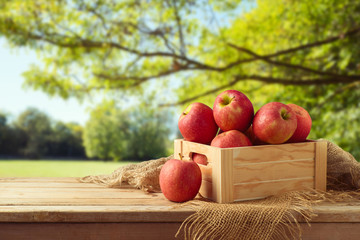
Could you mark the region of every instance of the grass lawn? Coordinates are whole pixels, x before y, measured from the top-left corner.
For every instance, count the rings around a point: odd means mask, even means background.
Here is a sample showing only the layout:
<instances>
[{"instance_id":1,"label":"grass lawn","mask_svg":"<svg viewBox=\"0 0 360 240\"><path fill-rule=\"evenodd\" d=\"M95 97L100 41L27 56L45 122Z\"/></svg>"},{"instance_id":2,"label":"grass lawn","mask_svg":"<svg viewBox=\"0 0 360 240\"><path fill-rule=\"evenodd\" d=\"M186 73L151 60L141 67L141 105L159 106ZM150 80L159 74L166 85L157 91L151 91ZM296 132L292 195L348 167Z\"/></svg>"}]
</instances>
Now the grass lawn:
<instances>
[{"instance_id":1,"label":"grass lawn","mask_svg":"<svg viewBox=\"0 0 360 240\"><path fill-rule=\"evenodd\" d=\"M89 175L108 174L112 173L116 169L121 166L135 162L114 162L92 161L73 161L65 160L67 161L51 160L37 160L33 161L27 160L0 160L0 177L81 177Z\"/></svg>"}]
</instances>

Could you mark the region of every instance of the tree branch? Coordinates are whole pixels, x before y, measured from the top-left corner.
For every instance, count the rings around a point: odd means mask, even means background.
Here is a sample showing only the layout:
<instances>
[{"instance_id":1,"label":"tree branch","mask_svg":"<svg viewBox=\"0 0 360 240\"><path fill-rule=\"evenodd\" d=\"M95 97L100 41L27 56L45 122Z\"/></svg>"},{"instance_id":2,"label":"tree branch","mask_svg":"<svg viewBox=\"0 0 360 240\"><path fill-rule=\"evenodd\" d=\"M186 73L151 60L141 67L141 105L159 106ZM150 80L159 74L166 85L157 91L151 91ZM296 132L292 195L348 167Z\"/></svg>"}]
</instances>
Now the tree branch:
<instances>
[{"instance_id":1,"label":"tree branch","mask_svg":"<svg viewBox=\"0 0 360 240\"><path fill-rule=\"evenodd\" d=\"M266 55L262 56L263 59L267 59L295 52L306 49L311 48L325 44L331 43L341 39L355 35L359 33L360 31L360 27L357 27L344 33L330 37L324 40L302 45L296 46L298 47L291 48ZM252 58L244 59L240 59L233 62L223 67L219 68L220 71L224 71L235 66L240 64L252 62L260 59L256 57ZM231 45L235 46L234 44Z\"/></svg>"},{"instance_id":2,"label":"tree branch","mask_svg":"<svg viewBox=\"0 0 360 240\"><path fill-rule=\"evenodd\" d=\"M267 55L268 58L276 57L282 55L306 49L311 48L322 45L334 42L357 34L360 32L360 26L355 28L354 28L338 35L333 36L321 41L316 41L312 43L301 45L297 47L292 48L285 50L280 51L273 54Z\"/></svg>"},{"instance_id":3,"label":"tree branch","mask_svg":"<svg viewBox=\"0 0 360 240\"><path fill-rule=\"evenodd\" d=\"M360 81L356 81L339 88L323 100L321 103L317 104L316 108L318 109L322 108L325 104L331 102L328 100L330 100L335 97L335 96L344 92L351 89L355 88L359 88L360 86Z\"/></svg>"},{"instance_id":4,"label":"tree branch","mask_svg":"<svg viewBox=\"0 0 360 240\"><path fill-rule=\"evenodd\" d=\"M235 76L235 79L242 80L244 80L244 77L249 80L254 80L270 84L274 84L291 85L300 86L319 85L340 84L346 83L350 83L360 81L360 77L358 78L350 78L352 79L346 78L342 79L336 78L315 78L307 80L299 79L289 79L281 78L267 77L255 75L251 75L247 76L243 75L242 75Z\"/></svg>"},{"instance_id":5,"label":"tree branch","mask_svg":"<svg viewBox=\"0 0 360 240\"><path fill-rule=\"evenodd\" d=\"M180 46L180 50L181 56L185 56L186 55L186 51L184 38L182 26L181 18L179 14L178 8L176 3L178 2L176 0L172 0L173 5L175 14L175 17L178 29L179 37Z\"/></svg>"},{"instance_id":6,"label":"tree branch","mask_svg":"<svg viewBox=\"0 0 360 240\"><path fill-rule=\"evenodd\" d=\"M312 69L304 66L298 65L272 60L270 58L281 55L290 53L294 51L298 51L303 49L312 47L338 40L345 37L353 35L360 31L360 27L359 27L338 36L334 36L322 41L320 41L305 45L303 45L290 49L267 55L261 56L250 50L242 47L237 46L231 43L227 44L231 47L239 51L241 51L253 56L252 58L239 60L229 64L224 67L215 67L191 60L186 57L179 58L190 64L196 65L193 67L189 67L188 65L174 71L174 70L165 71L151 76L142 77L130 76L110 76L103 74L98 74L99 77L106 78L114 80L128 80L132 79L139 82L134 85L136 86L148 80L161 77L167 76L179 71L202 70L207 70L220 72L225 71L237 65L254 61L262 60L271 64L297 69L308 72L323 76L327 76L332 77L332 83L336 83L336 81L340 81L345 82L341 79L358 80L360 77L360 75L344 75ZM274 83L280 83L284 85L296 85L319 84L317 83L310 83L311 81L307 80L290 81L290 84L287 80L281 81L277 81L280 79L267 79L267 81L274 81ZM263 77L257 76L259 81L265 80ZM313 81L319 81L314 79Z\"/></svg>"},{"instance_id":7,"label":"tree branch","mask_svg":"<svg viewBox=\"0 0 360 240\"><path fill-rule=\"evenodd\" d=\"M78 47L95 48L99 48L110 47L114 48L133 54L143 57L170 57L176 59L182 60L187 65L195 65L187 70L207 70L220 72L225 71L235 66L240 64L247 63L255 61L260 60L259 56L254 57L246 59L240 59L230 63L222 67L213 66L209 65L203 63L189 58L185 56L175 54L172 52L164 52L160 51L150 52L143 52L136 49L132 49L115 42L100 42L87 39L77 38L73 40L77 41L72 43L67 42L57 41L53 39L48 38L45 36L27 32L15 32L16 34L20 34L32 39L45 41L51 44L63 47L74 48ZM305 49L310 48L324 44L330 43L344 38L352 36L360 32L360 26L344 33L334 36L328 38L324 40L302 45L292 48L267 55L261 56L261 60L264 60L275 57ZM64 39L73 39L73 37L58 34L54 33L58 38ZM319 71L302 67L302 70L311 71L318 74L323 74ZM334 76L334 74L326 74L329 75ZM342 74L338 76L344 77ZM158 75L162 76L162 74L156 74ZM281 63L284 67L284 63ZM298 68L300 66L295 66ZM280 64L278 61L277 64ZM235 46L234 44L231 45Z\"/></svg>"},{"instance_id":8,"label":"tree branch","mask_svg":"<svg viewBox=\"0 0 360 240\"><path fill-rule=\"evenodd\" d=\"M149 76L145 76L141 77L137 76L113 76L102 73L94 73L95 76L101 78L108 79L113 81L122 80L122 81L129 80L133 80L134 82L131 86L137 86L146 81L152 79L164 77L175 73L180 71L187 70L191 70L186 68L182 69L181 68L179 69L173 69L161 72L157 74Z\"/></svg>"},{"instance_id":9,"label":"tree branch","mask_svg":"<svg viewBox=\"0 0 360 240\"><path fill-rule=\"evenodd\" d=\"M209 95L233 86L241 81L249 80L253 80L269 84L295 85L299 86L318 85L328 84L351 83L360 82L360 78L356 79L343 79L340 83L338 78L333 78L316 79L304 80L299 80L279 78L267 77L256 75L238 75L234 76L234 80L218 87L214 88L210 90L178 102L159 105L165 107L176 106L184 104L195 100L201 97Z\"/></svg>"},{"instance_id":10,"label":"tree branch","mask_svg":"<svg viewBox=\"0 0 360 240\"><path fill-rule=\"evenodd\" d=\"M234 44L229 43L229 46L239 51L241 51L253 56L253 57L264 61L274 65L292 68L321 75L327 76L331 76L335 78L343 78L356 79L360 78L360 75L350 75L352 76L346 75L342 75L334 73L321 71L319 70L312 69L301 65L297 65L278 61L272 60L263 56L259 55L252 51L248 49L234 45Z\"/></svg>"},{"instance_id":11,"label":"tree branch","mask_svg":"<svg viewBox=\"0 0 360 240\"><path fill-rule=\"evenodd\" d=\"M175 55L176 53L174 46L172 46L172 44L166 36L166 29L156 28L155 30L151 30L146 24L143 24L143 26L147 29L145 30L140 28L142 27L137 27L138 31L144 34L146 34L152 36L156 36L160 37L163 41L165 45L170 51L172 53Z\"/></svg>"},{"instance_id":12,"label":"tree branch","mask_svg":"<svg viewBox=\"0 0 360 240\"><path fill-rule=\"evenodd\" d=\"M202 93L178 102L166 104L160 104L160 107L168 107L182 105L195 100L202 97L212 94L229 87L235 85L241 79L234 79L234 80L228 83L204 92Z\"/></svg>"},{"instance_id":13,"label":"tree branch","mask_svg":"<svg viewBox=\"0 0 360 240\"><path fill-rule=\"evenodd\" d=\"M110 47L125 51L126 52L143 57L168 57L178 59L184 61L188 65L192 64L197 67L193 69L206 69L210 70L215 68L197 61L190 59L185 56L181 56L170 52L154 51L156 52L142 52L136 49L132 49L124 46L120 44L113 42L103 42L95 41L87 39L79 38L74 39L76 42L71 43L67 42L63 42L54 40L41 35L28 32L17 32L15 33L20 34L29 39L40 40L49 43L53 45L62 47L67 48L76 48L80 47L91 48L99 48ZM73 39L73 37L60 34L56 33L51 34L58 37L62 39Z\"/></svg>"}]
</instances>

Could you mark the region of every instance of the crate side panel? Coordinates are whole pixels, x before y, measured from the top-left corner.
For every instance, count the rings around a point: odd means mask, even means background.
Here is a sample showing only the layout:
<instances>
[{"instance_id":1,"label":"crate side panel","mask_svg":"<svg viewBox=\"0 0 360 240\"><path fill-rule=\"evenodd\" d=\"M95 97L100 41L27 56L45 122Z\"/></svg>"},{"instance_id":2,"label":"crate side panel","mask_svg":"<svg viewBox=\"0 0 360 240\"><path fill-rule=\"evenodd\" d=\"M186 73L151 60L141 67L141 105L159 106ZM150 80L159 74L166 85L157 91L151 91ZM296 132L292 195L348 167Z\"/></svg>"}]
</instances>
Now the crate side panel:
<instances>
[{"instance_id":1,"label":"crate side panel","mask_svg":"<svg viewBox=\"0 0 360 240\"><path fill-rule=\"evenodd\" d=\"M176 159L180 159L180 153L183 156L182 142L184 142L180 139L176 139L174 142L174 158Z\"/></svg>"},{"instance_id":2,"label":"crate side panel","mask_svg":"<svg viewBox=\"0 0 360 240\"><path fill-rule=\"evenodd\" d=\"M301 179L291 179L279 181L271 181L252 183L239 184L235 185L234 197L234 201L262 198L273 195L289 191L305 190L314 188L314 178L303 178Z\"/></svg>"},{"instance_id":3,"label":"crate side panel","mask_svg":"<svg viewBox=\"0 0 360 240\"><path fill-rule=\"evenodd\" d=\"M221 159L220 163L221 167L221 180L220 185L221 193L221 197L219 202L224 203L233 202L233 191L234 193L233 180L234 169L233 160L233 150L231 149L221 149Z\"/></svg>"},{"instance_id":4,"label":"crate side panel","mask_svg":"<svg viewBox=\"0 0 360 240\"><path fill-rule=\"evenodd\" d=\"M256 163L265 162L271 162L289 160L307 160L314 159L315 151L315 142L307 142L305 143L285 144L256 146L252 147L234 148L234 164Z\"/></svg>"},{"instance_id":5,"label":"crate side panel","mask_svg":"<svg viewBox=\"0 0 360 240\"><path fill-rule=\"evenodd\" d=\"M327 142L323 141L320 141L316 143L316 147L315 166L315 189L323 191L326 191L327 177Z\"/></svg>"},{"instance_id":6,"label":"crate side panel","mask_svg":"<svg viewBox=\"0 0 360 240\"><path fill-rule=\"evenodd\" d=\"M212 157L212 197L211 199L217 202L221 202L222 190L221 187L222 170L221 165L221 149L219 148L214 148L210 149L212 150L210 154Z\"/></svg>"},{"instance_id":7,"label":"crate side panel","mask_svg":"<svg viewBox=\"0 0 360 240\"><path fill-rule=\"evenodd\" d=\"M183 140L182 143L183 143L183 147L184 157L188 159L190 158L191 153L198 153L203 154L207 157L208 161L208 162L212 162L214 157L216 157L211 154L213 153L212 148L214 148L208 145L197 143L186 141Z\"/></svg>"},{"instance_id":8,"label":"crate side panel","mask_svg":"<svg viewBox=\"0 0 360 240\"><path fill-rule=\"evenodd\" d=\"M234 184L239 183L252 182L272 180L276 180L292 178L310 177L314 177L314 160L287 160L280 162L269 162L253 164L241 164L235 165L234 172Z\"/></svg>"}]
</instances>

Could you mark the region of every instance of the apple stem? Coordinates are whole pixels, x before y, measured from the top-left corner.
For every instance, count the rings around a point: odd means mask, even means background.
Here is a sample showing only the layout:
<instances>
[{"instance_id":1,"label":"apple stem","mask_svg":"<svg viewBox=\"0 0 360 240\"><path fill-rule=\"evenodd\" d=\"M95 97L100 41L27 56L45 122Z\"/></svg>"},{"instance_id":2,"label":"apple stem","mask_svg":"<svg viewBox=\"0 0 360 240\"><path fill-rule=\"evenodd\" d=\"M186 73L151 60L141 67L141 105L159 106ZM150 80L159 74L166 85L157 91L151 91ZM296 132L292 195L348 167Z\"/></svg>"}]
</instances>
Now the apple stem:
<instances>
[{"instance_id":1,"label":"apple stem","mask_svg":"<svg viewBox=\"0 0 360 240\"><path fill-rule=\"evenodd\" d=\"M181 162L183 159L183 158L180 152L179 154Z\"/></svg>"}]
</instances>

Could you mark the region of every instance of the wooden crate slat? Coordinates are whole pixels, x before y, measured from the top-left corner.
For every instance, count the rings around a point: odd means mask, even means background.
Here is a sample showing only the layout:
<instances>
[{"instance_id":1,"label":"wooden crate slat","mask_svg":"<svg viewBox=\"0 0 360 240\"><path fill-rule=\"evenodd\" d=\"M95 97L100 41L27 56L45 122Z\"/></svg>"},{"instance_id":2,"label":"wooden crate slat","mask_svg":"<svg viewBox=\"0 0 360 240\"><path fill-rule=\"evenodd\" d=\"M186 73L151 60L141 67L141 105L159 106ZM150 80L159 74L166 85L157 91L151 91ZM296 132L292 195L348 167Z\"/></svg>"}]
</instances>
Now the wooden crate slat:
<instances>
[{"instance_id":1,"label":"wooden crate slat","mask_svg":"<svg viewBox=\"0 0 360 240\"><path fill-rule=\"evenodd\" d=\"M275 164L271 162L253 164L241 165L236 165L233 172L234 176L233 181L234 184L238 183L251 182L263 181L268 180L275 180L292 178L305 177L314 177L314 160L288 160L286 161L278 162Z\"/></svg>"},{"instance_id":2,"label":"wooden crate slat","mask_svg":"<svg viewBox=\"0 0 360 240\"><path fill-rule=\"evenodd\" d=\"M287 160L304 159L314 159L315 142L307 142L305 143L284 144L272 145L267 145L248 147L243 147L234 149L234 164L254 163L265 162L271 162Z\"/></svg>"},{"instance_id":3,"label":"wooden crate slat","mask_svg":"<svg viewBox=\"0 0 360 240\"><path fill-rule=\"evenodd\" d=\"M180 139L176 139L174 142L174 153L173 157L176 159L180 159L180 158L179 154L183 155L183 141Z\"/></svg>"},{"instance_id":4,"label":"wooden crate slat","mask_svg":"<svg viewBox=\"0 0 360 240\"><path fill-rule=\"evenodd\" d=\"M326 191L326 184L327 177L326 179L327 173L327 143L324 141L320 141L316 143L315 158L315 189L323 191Z\"/></svg>"},{"instance_id":5,"label":"wooden crate slat","mask_svg":"<svg viewBox=\"0 0 360 240\"><path fill-rule=\"evenodd\" d=\"M220 194L218 194L214 200L221 203L232 202L234 198L233 197L233 166L233 154L232 149L221 149L220 154L221 152L221 160L219 164L221 173L220 174L221 178L220 179L221 183L220 184Z\"/></svg>"},{"instance_id":6,"label":"wooden crate slat","mask_svg":"<svg viewBox=\"0 0 360 240\"><path fill-rule=\"evenodd\" d=\"M299 190L314 189L314 178L303 178L301 179L293 179L274 181L262 182L242 184L234 185L234 201L253 199L263 198L269 196L274 195L285 192L295 190Z\"/></svg>"},{"instance_id":7,"label":"wooden crate slat","mask_svg":"<svg viewBox=\"0 0 360 240\"><path fill-rule=\"evenodd\" d=\"M191 157L191 153L195 152L198 153L203 154L208 157L208 162L213 162L213 150L214 148L204 144L195 143L186 141L182 141L182 145L183 157L184 155L185 159L189 159Z\"/></svg>"},{"instance_id":8,"label":"wooden crate slat","mask_svg":"<svg viewBox=\"0 0 360 240\"><path fill-rule=\"evenodd\" d=\"M221 187L222 181L221 181L223 174L222 176L221 156L221 149L219 148L213 148L213 152L211 153L212 163L212 188L211 193L212 191L212 197L209 199L219 202L221 197Z\"/></svg>"}]
</instances>

